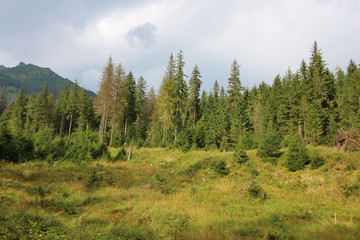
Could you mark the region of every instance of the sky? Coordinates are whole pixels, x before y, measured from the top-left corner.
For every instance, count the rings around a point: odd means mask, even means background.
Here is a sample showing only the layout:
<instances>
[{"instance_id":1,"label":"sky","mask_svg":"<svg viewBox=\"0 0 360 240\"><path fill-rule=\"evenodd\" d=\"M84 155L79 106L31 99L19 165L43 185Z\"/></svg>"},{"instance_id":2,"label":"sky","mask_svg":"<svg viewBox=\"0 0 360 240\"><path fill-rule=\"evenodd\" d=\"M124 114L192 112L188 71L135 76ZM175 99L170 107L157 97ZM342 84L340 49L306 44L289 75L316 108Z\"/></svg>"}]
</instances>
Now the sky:
<instances>
[{"instance_id":1,"label":"sky","mask_svg":"<svg viewBox=\"0 0 360 240\"><path fill-rule=\"evenodd\" d=\"M210 90L216 79L226 90L231 64L235 58L240 65L240 78L243 85L250 88L263 82L271 84L276 75L284 76L289 67L295 72L299 67L302 60L309 62L311 48L316 40L330 71L334 71L338 67L345 69L351 59L360 64L360 1L356 0L179 0L106 0L102 1L92 0L0 0L0 66L13 67L22 62L50 68L59 75L74 81L76 78L81 86L97 93L102 73L110 55L116 65L121 63L127 73L131 70L136 79L143 75L148 84L158 90L162 80L170 54L176 55L182 50L185 63L185 73L190 77L195 64L200 68L204 90Z\"/></svg>"}]
</instances>

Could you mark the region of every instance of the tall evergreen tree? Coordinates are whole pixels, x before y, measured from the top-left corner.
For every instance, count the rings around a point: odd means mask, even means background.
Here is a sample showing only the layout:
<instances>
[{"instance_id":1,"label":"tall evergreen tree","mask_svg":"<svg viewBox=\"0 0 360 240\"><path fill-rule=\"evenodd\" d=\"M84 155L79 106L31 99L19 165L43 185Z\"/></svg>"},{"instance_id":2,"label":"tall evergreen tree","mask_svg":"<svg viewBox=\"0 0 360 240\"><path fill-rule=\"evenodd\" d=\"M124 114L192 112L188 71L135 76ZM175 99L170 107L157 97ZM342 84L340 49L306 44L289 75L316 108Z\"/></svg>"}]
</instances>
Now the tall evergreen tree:
<instances>
[{"instance_id":1,"label":"tall evergreen tree","mask_svg":"<svg viewBox=\"0 0 360 240\"><path fill-rule=\"evenodd\" d=\"M2 88L0 94L0 117L1 115L4 111L7 105L8 105L7 92L6 88Z\"/></svg>"},{"instance_id":2,"label":"tall evergreen tree","mask_svg":"<svg viewBox=\"0 0 360 240\"><path fill-rule=\"evenodd\" d=\"M79 113L79 86L77 82L78 81L75 81L70 90L70 91L67 104L66 103L67 117L69 122L68 137L70 137L72 131L75 124L77 124L77 121Z\"/></svg>"},{"instance_id":3,"label":"tall evergreen tree","mask_svg":"<svg viewBox=\"0 0 360 240\"><path fill-rule=\"evenodd\" d=\"M103 138L105 131L106 133L108 118L114 105L113 88L114 67L113 62L111 56L110 56L108 60L107 66L105 68L102 74L99 92L98 92L96 100L96 113L100 115L101 117L99 128L99 138L101 143L103 142Z\"/></svg>"},{"instance_id":4,"label":"tall evergreen tree","mask_svg":"<svg viewBox=\"0 0 360 240\"><path fill-rule=\"evenodd\" d=\"M11 110L10 127L12 132L15 133L22 133L25 122L26 116L26 98L24 94L24 87L22 87L13 105Z\"/></svg>"},{"instance_id":5,"label":"tall evergreen tree","mask_svg":"<svg viewBox=\"0 0 360 240\"><path fill-rule=\"evenodd\" d=\"M196 64L193 70L189 83L189 96L188 100L189 112L189 121L193 126L194 127L199 118L199 114L200 108L199 104L200 100L200 91L201 85L202 83L200 79L201 77L199 69L197 65Z\"/></svg>"}]
</instances>

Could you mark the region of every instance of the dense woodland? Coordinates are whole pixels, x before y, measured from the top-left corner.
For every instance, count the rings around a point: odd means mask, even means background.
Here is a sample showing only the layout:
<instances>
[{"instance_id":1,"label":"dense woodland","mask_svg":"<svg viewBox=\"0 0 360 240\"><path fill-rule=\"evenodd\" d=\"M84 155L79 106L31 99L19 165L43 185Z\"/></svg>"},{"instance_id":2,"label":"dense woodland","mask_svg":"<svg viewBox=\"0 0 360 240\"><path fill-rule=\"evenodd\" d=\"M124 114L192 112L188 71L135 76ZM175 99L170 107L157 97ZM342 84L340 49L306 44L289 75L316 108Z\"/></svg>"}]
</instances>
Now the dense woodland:
<instances>
[{"instance_id":1,"label":"dense woodland","mask_svg":"<svg viewBox=\"0 0 360 240\"><path fill-rule=\"evenodd\" d=\"M50 161L65 160L80 162L107 155L107 145L116 147L134 145L139 146L180 148L185 151L192 149L219 149L223 151L238 149L258 149L258 155L270 159L276 158L281 147L287 147L295 142L295 152L301 152L306 144L319 145L334 145L339 128L356 134L360 129L360 67L351 59L346 70L338 68L332 73L328 68L316 41L311 50L311 55L308 63L303 60L296 71L290 69L282 76L276 76L271 86L265 83L249 88L242 85L240 78L240 65L235 59L231 65L227 88L222 87L215 81L212 91L201 91L201 70L195 65L189 78L184 72L185 61L181 50L176 57L171 54L158 92L148 86L143 76L136 80L131 71L127 73L121 64L115 65L110 56L101 77L100 88L96 98L89 97L84 89L80 88L76 81L71 88L65 88L56 96L48 90L47 84L38 95L25 95L23 88L14 102L8 104L5 90L1 90L0 99L1 126L0 139L0 158L13 162L27 161L36 158ZM304 164L310 162L304 159Z\"/></svg>"}]
</instances>

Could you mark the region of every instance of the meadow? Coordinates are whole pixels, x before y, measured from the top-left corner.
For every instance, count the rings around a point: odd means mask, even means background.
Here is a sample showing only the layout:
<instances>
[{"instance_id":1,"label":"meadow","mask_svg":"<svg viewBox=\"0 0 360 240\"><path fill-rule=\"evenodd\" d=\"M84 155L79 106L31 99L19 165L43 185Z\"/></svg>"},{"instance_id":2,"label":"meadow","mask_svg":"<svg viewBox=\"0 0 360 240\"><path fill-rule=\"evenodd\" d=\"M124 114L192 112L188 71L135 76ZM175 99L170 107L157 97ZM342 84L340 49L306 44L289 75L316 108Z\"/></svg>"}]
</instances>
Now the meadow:
<instances>
[{"instance_id":1,"label":"meadow","mask_svg":"<svg viewBox=\"0 0 360 240\"><path fill-rule=\"evenodd\" d=\"M249 161L241 164L233 161L233 152L207 151L193 150L186 153L176 149L154 148L144 148L134 149L132 159L128 161L108 161L103 159L81 164L62 162L49 163L42 161L34 161L18 164L0 163L0 239L7 239L318 239L360 239L360 175L359 166L360 152L341 152L333 148L319 146L315 147L309 146L310 155L318 155L325 159L325 164L316 170L309 166L304 170L290 172L284 165L284 153L276 164L262 161L256 154L256 150L248 150ZM114 157L121 150L114 148L109 150ZM219 164L222 160L226 162L226 167Z\"/></svg>"}]
</instances>

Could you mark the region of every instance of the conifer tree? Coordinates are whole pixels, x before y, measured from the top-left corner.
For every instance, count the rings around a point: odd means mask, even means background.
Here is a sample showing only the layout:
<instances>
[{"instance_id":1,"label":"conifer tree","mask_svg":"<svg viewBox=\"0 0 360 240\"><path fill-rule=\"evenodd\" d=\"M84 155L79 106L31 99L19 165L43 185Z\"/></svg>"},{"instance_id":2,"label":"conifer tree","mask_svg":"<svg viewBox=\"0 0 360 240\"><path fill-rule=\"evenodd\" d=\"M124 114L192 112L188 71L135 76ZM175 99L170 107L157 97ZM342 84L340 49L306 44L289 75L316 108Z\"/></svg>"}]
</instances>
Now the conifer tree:
<instances>
[{"instance_id":1,"label":"conifer tree","mask_svg":"<svg viewBox=\"0 0 360 240\"><path fill-rule=\"evenodd\" d=\"M59 131L58 130L58 135L61 136L64 134L64 130L66 125L66 120L67 106L69 94L69 90L67 86L61 91L60 92L56 102L55 111L55 126Z\"/></svg>"},{"instance_id":2,"label":"conifer tree","mask_svg":"<svg viewBox=\"0 0 360 240\"><path fill-rule=\"evenodd\" d=\"M114 104L113 91L113 83L114 71L114 67L111 56L110 55L107 65L102 73L100 87L96 100L96 113L102 116L101 117L99 128L99 135L100 143L102 143L104 134L105 133L107 129L107 125L109 114L110 114Z\"/></svg>"},{"instance_id":3,"label":"conifer tree","mask_svg":"<svg viewBox=\"0 0 360 240\"><path fill-rule=\"evenodd\" d=\"M67 118L69 122L68 137L70 137L73 127L77 122L77 120L79 113L79 86L77 82L78 81L75 81L70 90L70 91L67 104L66 103Z\"/></svg>"},{"instance_id":4,"label":"conifer tree","mask_svg":"<svg viewBox=\"0 0 360 240\"><path fill-rule=\"evenodd\" d=\"M113 143L114 133L118 133L116 134L118 138L122 139L122 136L124 136L124 132L119 130L123 130L123 125L124 113L126 106L126 98L125 85L126 75L125 71L122 66L120 62L116 67L112 83L113 85L113 100L114 102L112 106L110 111L111 117L111 132L109 145L112 146Z\"/></svg>"},{"instance_id":5,"label":"conifer tree","mask_svg":"<svg viewBox=\"0 0 360 240\"><path fill-rule=\"evenodd\" d=\"M35 96L32 92L28 98L26 106L26 113L25 128L26 132L34 132L34 126L35 128L33 121L34 121L34 117L35 101Z\"/></svg>"},{"instance_id":6,"label":"conifer tree","mask_svg":"<svg viewBox=\"0 0 360 240\"><path fill-rule=\"evenodd\" d=\"M197 65L195 65L189 83L189 96L188 100L189 104L189 111L190 115L189 118L190 122L193 126L194 127L199 118L199 114L200 108L199 110L200 95L200 91L201 85L202 83L200 79L201 77L199 69Z\"/></svg>"},{"instance_id":7,"label":"conifer tree","mask_svg":"<svg viewBox=\"0 0 360 240\"><path fill-rule=\"evenodd\" d=\"M49 84L45 83L43 89L38 95L35 100L34 109L34 122L33 120L34 126L34 131L36 131L46 126L48 122L48 102L49 98L48 85Z\"/></svg>"},{"instance_id":8,"label":"conifer tree","mask_svg":"<svg viewBox=\"0 0 360 240\"><path fill-rule=\"evenodd\" d=\"M137 113L136 110L136 84L135 79L131 71L129 73L126 77L124 85L125 99L124 120L124 136L127 137L129 128L136 120Z\"/></svg>"},{"instance_id":9,"label":"conifer tree","mask_svg":"<svg viewBox=\"0 0 360 240\"><path fill-rule=\"evenodd\" d=\"M288 149L286 153L285 160L285 166L291 171L295 171L304 169L306 165L310 163L310 157L304 143L298 134L294 134L296 135L293 135Z\"/></svg>"},{"instance_id":10,"label":"conifer tree","mask_svg":"<svg viewBox=\"0 0 360 240\"><path fill-rule=\"evenodd\" d=\"M4 111L7 105L8 105L7 92L6 88L2 88L0 94L0 117L1 115Z\"/></svg>"},{"instance_id":11,"label":"conifer tree","mask_svg":"<svg viewBox=\"0 0 360 240\"><path fill-rule=\"evenodd\" d=\"M153 120L152 127L154 132L158 125L161 125L161 143L166 144L166 139L171 139L171 133L174 128L174 124L175 116L176 112L177 100L176 90L177 88L175 80L175 62L171 53L168 63L167 68L160 87L156 105L156 116Z\"/></svg>"},{"instance_id":12,"label":"conifer tree","mask_svg":"<svg viewBox=\"0 0 360 240\"><path fill-rule=\"evenodd\" d=\"M12 132L17 134L22 132L25 123L26 113L26 98L24 94L24 87L22 87L12 107L11 112L10 124L11 130Z\"/></svg>"},{"instance_id":13,"label":"conifer tree","mask_svg":"<svg viewBox=\"0 0 360 240\"><path fill-rule=\"evenodd\" d=\"M175 83L176 89L175 87L176 100L175 119L174 126L175 124L174 140L176 141L179 130L181 130L184 125L186 116L186 107L187 91L187 87L186 82L184 79L185 75L183 70L185 63L183 59L183 57L182 50L181 49L177 56L177 58L175 64Z\"/></svg>"}]
</instances>

